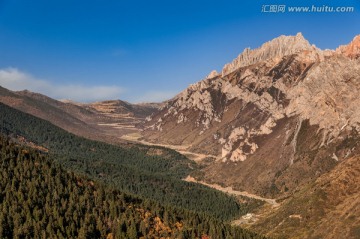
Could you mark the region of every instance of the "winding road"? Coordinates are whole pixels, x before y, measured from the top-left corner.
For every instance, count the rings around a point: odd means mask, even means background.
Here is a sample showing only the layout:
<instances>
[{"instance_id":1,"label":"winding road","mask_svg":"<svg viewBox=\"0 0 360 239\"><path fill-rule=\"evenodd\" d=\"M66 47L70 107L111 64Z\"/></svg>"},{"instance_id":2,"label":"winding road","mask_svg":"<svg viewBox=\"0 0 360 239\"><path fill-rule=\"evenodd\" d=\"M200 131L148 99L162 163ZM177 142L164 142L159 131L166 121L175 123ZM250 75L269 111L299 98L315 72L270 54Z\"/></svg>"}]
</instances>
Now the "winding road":
<instances>
[{"instance_id":1,"label":"winding road","mask_svg":"<svg viewBox=\"0 0 360 239\"><path fill-rule=\"evenodd\" d=\"M180 153L186 155L190 159L196 162L200 162L206 158L211 158L218 159L218 157L211 155L201 154L188 151L186 150L192 145L171 145L151 143L143 140L139 140L138 137L131 135L125 135L120 138L130 141L146 145L166 147L175 150ZM280 204L274 199L265 198L254 194L249 193L245 191L237 191L229 187L223 187L217 184L210 184L202 181L198 181L194 178L189 175L183 180L189 182L198 183L229 194L237 196L243 196L263 201L273 206L274 207L278 207Z\"/></svg>"},{"instance_id":2,"label":"winding road","mask_svg":"<svg viewBox=\"0 0 360 239\"><path fill-rule=\"evenodd\" d=\"M274 207L278 207L280 204L275 201L277 200L273 199L266 198L253 194L249 193L245 191L237 191L233 189L231 188L233 187L223 187L217 184L210 184L202 181L198 181L192 177L191 176L187 176L184 180L184 181L198 183L215 189L223 192L237 196L243 196L263 201L270 204Z\"/></svg>"},{"instance_id":3,"label":"winding road","mask_svg":"<svg viewBox=\"0 0 360 239\"><path fill-rule=\"evenodd\" d=\"M208 158L212 158L216 160L218 159L218 157L214 155L211 155L196 153L189 151L186 150L192 146L190 145L175 145L159 144L148 142L143 140L139 140L137 137L130 135L125 135L120 138L122 139L146 145L164 147L172 149L186 156L190 159L196 162L201 162L203 159Z\"/></svg>"}]
</instances>

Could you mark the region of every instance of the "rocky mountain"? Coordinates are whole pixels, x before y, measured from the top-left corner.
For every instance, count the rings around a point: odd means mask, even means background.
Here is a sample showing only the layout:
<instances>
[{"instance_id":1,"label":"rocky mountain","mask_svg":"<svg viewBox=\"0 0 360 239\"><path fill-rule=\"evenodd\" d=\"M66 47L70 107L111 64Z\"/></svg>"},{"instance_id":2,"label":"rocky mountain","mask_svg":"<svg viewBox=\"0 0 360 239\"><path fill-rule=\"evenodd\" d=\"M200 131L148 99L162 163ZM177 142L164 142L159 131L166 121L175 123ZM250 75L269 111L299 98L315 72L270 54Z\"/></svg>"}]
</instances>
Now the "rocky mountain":
<instances>
[{"instance_id":1,"label":"rocky mountain","mask_svg":"<svg viewBox=\"0 0 360 239\"><path fill-rule=\"evenodd\" d=\"M360 130L360 110L358 109L360 88L360 62L359 58L360 36L355 37L351 43L336 50L322 50L311 44L300 33L295 36L281 36L253 50L247 49L232 62L225 65L221 73L213 72L203 80L190 86L170 101L156 114L152 115L144 127L143 138L149 142L173 145L186 145L189 151L205 154L217 158L212 162L207 161L202 173L196 176L204 180L266 196L275 196L290 192L334 168L340 162L352 156L357 147L351 139L357 135Z\"/></svg>"},{"instance_id":2,"label":"rocky mountain","mask_svg":"<svg viewBox=\"0 0 360 239\"><path fill-rule=\"evenodd\" d=\"M355 59L359 58L360 54L360 36L356 36L351 43L347 45L341 46L336 50L337 53L342 54L348 57Z\"/></svg>"},{"instance_id":3,"label":"rocky mountain","mask_svg":"<svg viewBox=\"0 0 360 239\"><path fill-rule=\"evenodd\" d=\"M239 56L230 63L225 65L222 71L222 76L225 76L241 67L248 66L254 64L258 62L269 60L278 60L285 56L297 53L305 50L310 51L317 50L315 46L311 46L309 42L305 40L301 33L299 33L295 36L281 36L273 40L262 45L260 48L252 50L250 48L246 48Z\"/></svg>"}]
</instances>

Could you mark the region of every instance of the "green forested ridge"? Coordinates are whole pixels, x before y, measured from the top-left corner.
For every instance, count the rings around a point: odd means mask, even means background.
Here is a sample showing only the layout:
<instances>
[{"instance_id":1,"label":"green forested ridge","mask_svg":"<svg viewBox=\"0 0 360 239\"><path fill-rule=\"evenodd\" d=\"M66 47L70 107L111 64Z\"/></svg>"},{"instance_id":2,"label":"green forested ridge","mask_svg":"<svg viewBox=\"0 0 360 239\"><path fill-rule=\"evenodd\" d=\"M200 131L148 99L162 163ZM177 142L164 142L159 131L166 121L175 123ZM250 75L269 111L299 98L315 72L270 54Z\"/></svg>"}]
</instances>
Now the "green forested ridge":
<instances>
[{"instance_id":1,"label":"green forested ridge","mask_svg":"<svg viewBox=\"0 0 360 239\"><path fill-rule=\"evenodd\" d=\"M163 205L171 205L199 212L203 212L220 219L225 220L232 218L246 212L246 207L240 206L236 199L225 194L198 184L188 183L180 180L191 172L191 168L195 168L194 163L176 152L168 149L166 157L147 154L147 146L141 146L141 151L137 146L125 148L85 139L69 133L47 122L4 105L0 103L0 122L3 132L15 136L22 136L38 145L46 147L49 151L49 156L68 170L84 175L94 180L106 183L121 191L157 201Z\"/></svg>"},{"instance_id":2,"label":"green forested ridge","mask_svg":"<svg viewBox=\"0 0 360 239\"><path fill-rule=\"evenodd\" d=\"M0 136L0 150L1 154L0 169L0 238L125 238L129 239L138 238L208 238L219 239L223 238L234 239L263 238L263 237L237 227L232 227L218 220L203 213L197 213L184 209L174 208L168 206L164 207L152 200L145 200L125 194L117 190L110 189L89 179L64 171L59 164L55 164L50 155L44 155L32 149L21 147L10 142L4 138Z\"/></svg>"}]
</instances>

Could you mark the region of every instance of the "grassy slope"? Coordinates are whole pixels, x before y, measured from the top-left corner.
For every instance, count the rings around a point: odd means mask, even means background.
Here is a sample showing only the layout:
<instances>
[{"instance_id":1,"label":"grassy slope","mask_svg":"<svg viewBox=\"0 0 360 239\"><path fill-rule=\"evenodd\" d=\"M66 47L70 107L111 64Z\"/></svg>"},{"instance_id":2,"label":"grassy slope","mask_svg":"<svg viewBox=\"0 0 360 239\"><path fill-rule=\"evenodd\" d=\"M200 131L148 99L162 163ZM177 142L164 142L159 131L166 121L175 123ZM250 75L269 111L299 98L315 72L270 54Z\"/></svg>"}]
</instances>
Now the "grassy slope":
<instances>
[{"instance_id":1,"label":"grassy slope","mask_svg":"<svg viewBox=\"0 0 360 239\"><path fill-rule=\"evenodd\" d=\"M270 216L257 223L255 228L261 232L267 233L272 236L284 238L324 238L360 238L360 187L358 182L360 181L360 157L356 156L343 161L335 169L321 176L314 182L310 183L298 191L289 199L283 202L282 206L274 213Z\"/></svg>"}]
</instances>

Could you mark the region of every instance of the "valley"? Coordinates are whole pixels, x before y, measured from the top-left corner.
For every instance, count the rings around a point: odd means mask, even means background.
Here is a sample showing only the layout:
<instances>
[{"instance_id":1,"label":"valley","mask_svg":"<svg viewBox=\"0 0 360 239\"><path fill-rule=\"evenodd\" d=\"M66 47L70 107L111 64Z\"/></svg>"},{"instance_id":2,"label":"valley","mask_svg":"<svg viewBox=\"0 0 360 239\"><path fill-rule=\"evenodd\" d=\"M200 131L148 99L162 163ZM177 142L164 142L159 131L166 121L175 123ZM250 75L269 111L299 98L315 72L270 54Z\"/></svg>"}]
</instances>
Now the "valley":
<instances>
[{"instance_id":1,"label":"valley","mask_svg":"<svg viewBox=\"0 0 360 239\"><path fill-rule=\"evenodd\" d=\"M127 238L137 238L141 235L150 235L159 233L174 238L179 236L197 238L208 235L212 237L221 238L223 233L235 236L247 236L251 238L265 238L260 235L244 229L232 227L228 221L232 218L248 213L249 209L246 203L239 203L236 199L216 190L193 183L186 182L181 179L198 168L196 164L180 154L170 149L135 144L118 146L91 140L76 136L61 129L48 122L17 110L0 103L0 112L1 132L9 137L12 144L22 147L36 146L34 153L42 154L56 167L78 177L85 177L91 188L94 182L117 193L118 191L131 197L135 197L143 203L140 207L144 207L153 212L144 217L143 213L132 212L137 218L137 228L144 223L150 229L141 231L126 229L133 224L121 213L116 215L115 217L122 217L127 226L116 230L109 226L97 227L106 221L115 219L113 213L110 220L106 214L102 222L97 221L88 233L105 234L123 234ZM56 233L76 238L81 235L83 228L76 225L71 233L64 229ZM70 219L62 214L60 219L51 224L52 228L47 230L49 235L53 235L64 220ZM18 224L8 226L11 234L22 235ZM174 224L169 224L169 215L163 216L168 213L177 218L171 219ZM28 149L20 150L25 153L25 160L28 159ZM200 220L196 228L192 226L195 220ZM108 210L106 205L98 209L103 214L102 210ZM95 214L87 211L88 217ZM2 160L6 160L10 157L2 157ZM9 218L10 223L15 219ZM91 203L95 199L89 199ZM32 225L32 221L26 224ZM154 216L149 219L150 214ZM57 206L53 206L55 211ZM48 203L52 203L51 199ZM184 224L188 220L188 224Z\"/></svg>"},{"instance_id":2,"label":"valley","mask_svg":"<svg viewBox=\"0 0 360 239\"><path fill-rule=\"evenodd\" d=\"M217 156L192 152L187 150L192 147L190 146L192 145L178 145L160 144L148 142L142 139L141 136L141 130L136 133L128 134L121 136L121 139L128 141L145 145L156 146L164 147L169 148L175 150L181 154L198 163L203 163L204 160L209 159L214 161L220 159L216 157Z\"/></svg>"},{"instance_id":3,"label":"valley","mask_svg":"<svg viewBox=\"0 0 360 239\"><path fill-rule=\"evenodd\" d=\"M40 238L55 238L59 237L72 238L127 238L131 239L142 238L161 238L165 237L178 238L202 238L210 235L217 238L222 237L222 233L236 237L244 237L260 239L264 238L248 231L225 224L221 221L194 212L162 205L154 201L145 200L133 195L125 194L103 184L95 182L84 176L74 175L52 161L40 152L29 148L18 145L9 139L0 136L0 149L3 153L1 159L0 187L5 188L2 194L0 222L0 237L5 238L17 238L21 237ZM200 227L194 228L194 223Z\"/></svg>"},{"instance_id":4,"label":"valley","mask_svg":"<svg viewBox=\"0 0 360 239\"><path fill-rule=\"evenodd\" d=\"M136 218L137 229L143 224L143 236L147 233L155 237L174 238L314 238L359 238L360 232L359 223L360 213L358 200L360 191L358 186L360 150L360 99L360 34L349 43L334 50L320 50L300 33L292 36L280 36L254 49L246 49L235 59L224 66L221 72L212 71L207 77L192 85L169 100L159 103L134 104L119 100L110 100L91 103L80 103L54 100L44 95L28 91L11 91L0 87L0 120L4 149L11 146L12 150L22 152L22 147L32 148L35 155L42 155L62 169L61 174L69 173L95 183L100 188L106 185L115 195L122 194L128 195L131 199L128 203L139 209L130 211ZM96 233L126 235L131 233L124 227L120 230L98 228ZM144 228L144 205L151 205L148 209L151 222L146 224L150 228L156 224L156 230ZM62 235L77 235L81 232L61 230ZM170 212L172 216L170 222L164 211ZM49 229L51 236L56 229ZM99 205L97 214L103 210ZM109 219L104 217L100 224ZM129 227L131 223L123 222Z\"/></svg>"}]
</instances>

